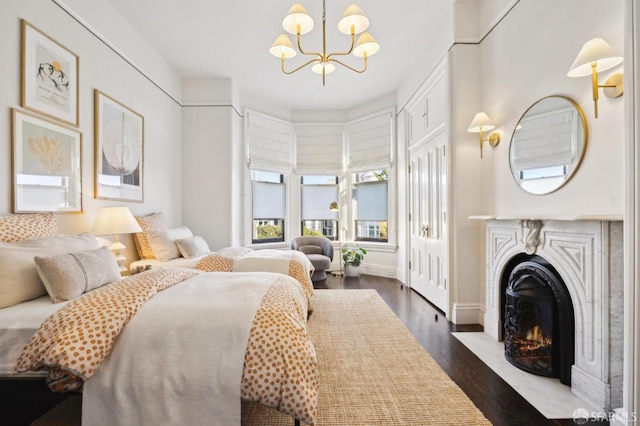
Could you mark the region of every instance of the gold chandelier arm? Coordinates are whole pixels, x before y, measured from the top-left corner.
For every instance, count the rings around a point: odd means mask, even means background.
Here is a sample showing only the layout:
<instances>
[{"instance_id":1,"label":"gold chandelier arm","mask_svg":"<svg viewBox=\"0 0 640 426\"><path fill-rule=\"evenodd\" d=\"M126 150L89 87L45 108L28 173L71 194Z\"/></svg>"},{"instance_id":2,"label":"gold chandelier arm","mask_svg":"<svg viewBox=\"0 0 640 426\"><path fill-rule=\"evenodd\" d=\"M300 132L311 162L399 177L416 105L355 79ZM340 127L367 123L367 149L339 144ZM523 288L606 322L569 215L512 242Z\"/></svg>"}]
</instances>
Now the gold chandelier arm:
<instances>
[{"instance_id":1,"label":"gold chandelier arm","mask_svg":"<svg viewBox=\"0 0 640 426\"><path fill-rule=\"evenodd\" d=\"M285 60L283 56L281 59L281 68L283 72L284 73L288 75L292 74L314 62L319 62L320 60L319 58L313 59L310 60L294 69L290 71L286 71L285 68Z\"/></svg>"},{"instance_id":2,"label":"gold chandelier arm","mask_svg":"<svg viewBox=\"0 0 640 426\"><path fill-rule=\"evenodd\" d=\"M334 52L328 55L327 54L327 59L331 58L333 56L345 56L351 54L354 48L355 42L355 36L352 32L351 37L351 44L349 50L345 52Z\"/></svg>"},{"instance_id":3,"label":"gold chandelier arm","mask_svg":"<svg viewBox=\"0 0 640 426\"><path fill-rule=\"evenodd\" d=\"M301 54L306 55L310 55L319 56L321 59L322 57L322 53L316 52L307 52L302 49L301 45L301 41L300 32L298 32L297 35L297 45L299 50Z\"/></svg>"},{"instance_id":4,"label":"gold chandelier arm","mask_svg":"<svg viewBox=\"0 0 640 426\"><path fill-rule=\"evenodd\" d=\"M364 59L364 68L360 70L357 69L336 59L331 59L331 62L337 63L355 72L360 73L364 73L367 69L367 58L366 56L362 59Z\"/></svg>"}]
</instances>

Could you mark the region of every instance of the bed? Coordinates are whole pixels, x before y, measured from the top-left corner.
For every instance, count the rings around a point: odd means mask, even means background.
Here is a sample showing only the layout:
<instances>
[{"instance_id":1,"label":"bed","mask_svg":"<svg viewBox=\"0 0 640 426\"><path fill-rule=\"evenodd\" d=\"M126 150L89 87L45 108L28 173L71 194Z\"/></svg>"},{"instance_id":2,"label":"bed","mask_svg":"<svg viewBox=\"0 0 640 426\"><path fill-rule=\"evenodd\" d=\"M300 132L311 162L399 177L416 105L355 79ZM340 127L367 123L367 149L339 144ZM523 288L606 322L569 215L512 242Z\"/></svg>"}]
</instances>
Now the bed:
<instances>
[{"instance_id":1,"label":"bed","mask_svg":"<svg viewBox=\"0 0 640 426\"><path fill-rule=\"evenodd\" d=\"M213 252L202 254L192 258L177 257L167 261L162 261L156 258L144 259L132 262L130 266L131 273L137 273L137 271L162 267L178 267L192 268L208 272L275 272L291 276L300 282L307 292L309 307L311 311L311 298L313 291L313 284L311 277L314 271L314 267L304 253L293 250L281 250L271 249L255 250L244 247L226 247Z\"/></svg>"},{"instance_id":2,"label":"bed","mask_svg":"<svg viewBox=\"0 0 640 426\"><path fill-rule=\"evenodd\" d=\"M266 272L211 272L182 268L157 268L120 280L117 263L106 247L98 247L94 236L83 234L79 236L52 236L0 244L0 366L2 376L45 375L47 382L53 391L83 391L83 424L130 424L133 418L141 423L240 424L240 399L252 400L285 413L305 424L315 424L318 380L315 350L306 330L309 294L299 281L283 274Z\"/></svg>"},{"instance_id":3,"label":"bed","mask_svg":"<svg viewBox=\"0 0 640 426\"><path fill-rule=\"evenodd\" d=\"M195 234L186 226L172 228L168 227L162 212L156 212L143 216L134 216L143 231L133 234L135 246L140 260L132 262L130 266L130 272L135 273L148 267L178 266L211 271L226 271L230 272L247 271L257 271L278 272L290 275L297 279L304 285L308 285L312 289L313 285L310 278L314 271L314 267L306 256L297 253L293 250L277 250L269 249L255 250L244 247L227 247L211 252L206 240L200 236Z\"/></svg>"},{"instance_id":4,"label":"bed","mask_svg":"<svg viewBox=\"0 0 640 426\"><path fill-rule=\"evenodd\" d=\"M210 424L210 419L217 419L218 424L239 424L241 398L275 408L307 424L313 424L316 413L317 381L315 351L306 331L306 294L295 279L280 274L268 273L208 273L180 268L162 268L106 285L68 303L48 319L31 339L19 358L14 373L43 370L48 373L47 382L54 391L83 390L83 423L111 425L124 424Z\"/></svg>"}]
</instances>

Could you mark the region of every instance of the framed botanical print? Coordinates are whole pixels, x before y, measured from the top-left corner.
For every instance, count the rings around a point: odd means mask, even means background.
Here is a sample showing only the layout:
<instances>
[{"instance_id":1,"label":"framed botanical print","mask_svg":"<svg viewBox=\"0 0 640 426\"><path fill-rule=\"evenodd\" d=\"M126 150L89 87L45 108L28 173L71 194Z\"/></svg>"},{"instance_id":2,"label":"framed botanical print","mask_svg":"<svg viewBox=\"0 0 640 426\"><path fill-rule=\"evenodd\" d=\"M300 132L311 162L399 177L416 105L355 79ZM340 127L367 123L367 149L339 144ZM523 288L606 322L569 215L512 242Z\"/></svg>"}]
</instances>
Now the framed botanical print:
<instances>
[{"instance_id":1,"label":"framed botanical print","mask_svg":"<svg viewBox=\"0 0 640 426\"><path fill-rule=\"evenodd\" d=\"M12 201L14 213L39 212L82 212L81 168L82 150L82 134L76 129L61 125L56 121L45 119L33 114L11 109L12 143Z\"/></svg>"},{"instance_id":2,"label":"framed botanical print","mask_svg":"<svg viewBox=\"0 0 640 426\"><path fill-rule=\"evenodd\" d=\"M75 126L79 125L78 91L79 85L79 57L75 54L30 24L25 20L21 20L21 62L22 66L21 75L21 105L26 108Z\"/></svg>"},{"instance_id":3,"label":"framed botanical print","mask_svg":"<svg viewBox=\"0 0 640 426\"><path fill-rule=\"evenodd\" d=\"M94 91L95 113L94 123L95 127L95 198L102 199L143 202L144 166L144 117L97 89Z\"/></svg>"}]
</instances>

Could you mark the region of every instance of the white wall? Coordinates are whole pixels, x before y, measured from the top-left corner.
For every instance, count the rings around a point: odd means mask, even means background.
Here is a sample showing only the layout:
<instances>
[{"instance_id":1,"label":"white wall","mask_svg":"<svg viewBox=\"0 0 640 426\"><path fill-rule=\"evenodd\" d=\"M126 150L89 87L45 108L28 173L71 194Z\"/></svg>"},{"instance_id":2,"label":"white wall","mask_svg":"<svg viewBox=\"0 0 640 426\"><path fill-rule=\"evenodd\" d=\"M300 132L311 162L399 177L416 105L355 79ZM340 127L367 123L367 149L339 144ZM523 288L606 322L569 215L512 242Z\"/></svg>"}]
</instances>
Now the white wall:
<instances>
[{"instance_id":1,"label":"white wall","mask_svg":"<svg viewBox=\"0 0 640 426\"><path fill-rule=\"evenodd\" d=\"M182 118L180 105L84 27L52 0L5 0L0 18L0 26L3 30L3 36L0 40L0 51L5 59L1 73L3 89L0 93L0 103L5 111L0 116L0 128L4 129L4 136L0 141L0 214L11 214L11 146L9 108L20 108L20 19L23 18L80 57L79 94L80 130L83 134L82 179L82 201L84 213L57 215L60 233L76 233L89 230L99 209L104 206L127 205L134 214L140 215L163 210L170 225L181 225L181 136ZM94 199L94 124L93 91L95 87L139 113L145 118L144 173L144 203L98 200ZM163 87L178 88L174 94L180 96L178 76L141 41L132 28L120 21L114 21L108 5L100 0L90 2L95 13L90 14L92 28L111 28L115 24L122 40L132 41L124 45L135 50L131 52L145 66L159 71L157 76L163 80ZM137 256L131 237L127 235L121 239L127 247L126 256L130 259ZM79 7L86 5L76 0L67 2Z\"/></svg>"},{"instance_id":2,"label":"white wall","mask_svg":"<svg viewBox=\"0 0 640 426\"><path fill-rule=\"evenodd\" d=\"M606 2L595 0L520 0L479 46L481 60L478 71L480 79L480 107L490 115L502 137L502 142L481 164L489 180L484 192L491 201L480 214L517 215L622 215L624 203L623 192L623 123L624 117L623 98L609 99L600 92L599 119L594 118L590 77L570 78L565 75L584 43L593 37L602 37L622 53L624 49L624 3L620 1ZM543 196L529 195L518 187L511 175L508 159L510 137L519 119L526 109L540 98L555 94L569 96L580 105L586 116L589 135L587 150L582 164L572 179L555 193ZM601 74L602 82L613 73L623 70L621 66Z\"/></svg>"},{"instance_id":3,"label":"white wall","mask_svg":"<svg viewBox=\"0 0 640 426\"><path fill-rule=\"evenodd\" d=\"M183 82L183 128L182 132L183 150L182 172L183 180L183 221L195 234L203 236L212 250L240 244L241 238L243 191L242 179L243 173L242 127L240 114L234 106L237 95L232 79L220 78L221 79L187 80Z\"/></svg>"}]
</instances>

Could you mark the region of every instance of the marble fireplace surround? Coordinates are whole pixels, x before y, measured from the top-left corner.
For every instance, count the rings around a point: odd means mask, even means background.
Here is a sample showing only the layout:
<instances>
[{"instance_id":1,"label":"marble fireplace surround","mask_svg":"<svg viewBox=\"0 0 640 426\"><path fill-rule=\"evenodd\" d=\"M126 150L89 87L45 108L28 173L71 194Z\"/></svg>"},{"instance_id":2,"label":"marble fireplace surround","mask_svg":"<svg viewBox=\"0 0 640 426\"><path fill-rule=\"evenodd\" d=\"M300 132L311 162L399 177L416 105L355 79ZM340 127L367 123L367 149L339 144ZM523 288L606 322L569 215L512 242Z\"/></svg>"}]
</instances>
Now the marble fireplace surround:
<instances>
[{"instance_id":1,"label":"marble fireplace surround","mask_svg":"<svg viewBox=\"0 0 640 426\"><path fill-rule=\"evenodd\" d=\"M486 307L484 317L484 329L486 334L497 340L502 340L501 280L504 268L513 257L522 253L539 255L552 264L562 278L570 293L575 315L575 361L572 367L571 390L575 396L606 412L622 405L623 333L623 221L619 218L586 217L568 218L528 218L476 216L471 218L486 220Z\"/></svg>"}]
</instances>

